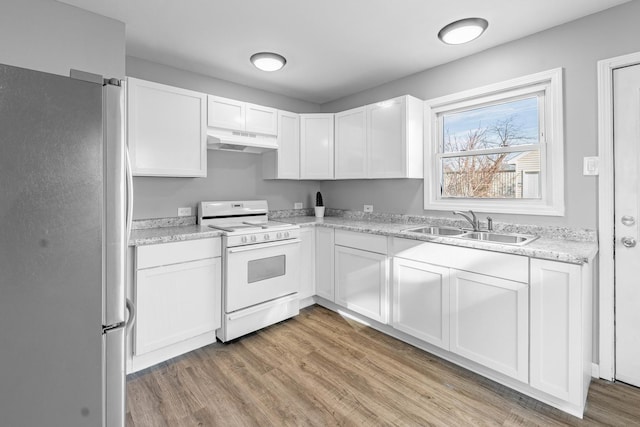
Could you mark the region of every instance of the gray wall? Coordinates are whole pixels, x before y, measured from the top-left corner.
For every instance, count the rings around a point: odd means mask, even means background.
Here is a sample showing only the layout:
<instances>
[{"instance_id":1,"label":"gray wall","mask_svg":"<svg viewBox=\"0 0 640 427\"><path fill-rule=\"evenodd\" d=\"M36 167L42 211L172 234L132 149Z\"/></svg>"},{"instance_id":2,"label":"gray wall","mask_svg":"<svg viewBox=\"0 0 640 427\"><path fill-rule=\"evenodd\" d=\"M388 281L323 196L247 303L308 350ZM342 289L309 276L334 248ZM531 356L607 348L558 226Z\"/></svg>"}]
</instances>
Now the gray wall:
<instances>
[{"instance_id":1,"label":"gray wall","mask_svg":"<svg viewBox=\"0 0 640 427\"><path fill-rule=\"evenodd\" d=\"M293 209L294 202L302 202L306 208L312 206L312 197L319 188L319 183L315 181L275 181L262 179L262 155L208 150L208 172L206 178L134 177L134 219L170 217L177 216L177 207L192 207L194 215L197 202L204 200L221 200L268 199L270 209ZM318 105L212 78L132 57L127 57L126 64L127 75L156 82L259 104L295 112L318 112Z\"/></svg>"},{"instance_id":2,"label":"gray wall","mask_svg":"<svg viewBox=\"0 0 640 427\"><path fill-rule=\"evenodd\" d=\"M123 78L125 74L125 28L124 23L51 0L3 0L0 15L0 63L68 76L71 68L77 69L110 77Z\"/></svg>"},{"instance_id":3,"label":"gray wall","mask_svg":"<svg viewBox=\"0 0 640 427\"><path fill-rule=\"evenodd\" d=\"M565 193L566 217L513 216L491 215L497 218L515 222L570 226L595 229L597 225L597 178L582 176L582 157L597 155L597 77L596 64L598 60L640 51L640 25L636 22L640 16L640 1L636 0L617 7L432 69L323 105L324 110L336 112L409 93L421 99L428 99L524 75L559 67L564 67L565 169ZM364 204L373 204L375 211L441 216L449 212L423 211L423 183L418 180L347 181L321 182L321 189L326 196L326 205L335 208L362 210Z\"/></svg>"}]
</instances>

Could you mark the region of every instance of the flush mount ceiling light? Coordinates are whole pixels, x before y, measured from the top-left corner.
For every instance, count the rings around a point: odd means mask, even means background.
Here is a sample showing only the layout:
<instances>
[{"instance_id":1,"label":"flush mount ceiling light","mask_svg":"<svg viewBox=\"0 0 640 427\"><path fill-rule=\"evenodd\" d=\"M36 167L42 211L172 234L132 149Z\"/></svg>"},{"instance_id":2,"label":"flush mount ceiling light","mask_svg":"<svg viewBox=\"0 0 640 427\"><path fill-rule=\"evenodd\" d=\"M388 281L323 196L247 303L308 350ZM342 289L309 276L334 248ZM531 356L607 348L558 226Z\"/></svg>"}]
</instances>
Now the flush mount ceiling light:
<instances>
[{"instance_id":1,"label":"flush mount ceiling light","mask_svg":"<svg viewBox=\"0 0 640 427\"><path fill-rule=\"evenodd\" d=\"M466 18L449 24L442 28L438 34L438 38L445 43L455 45L469 42L477 38L485 31L488 26L487 20L480 18Z\"/></svg>"},{"instance_id":2,"label":"flush mount ceiling light","mask_svg":"<svg viewBox=\"0 0 640 427\"><path fill-rule=\"evenodd\" d=\"M270 72L279 70L284 67L286 63L286 59L282 56L278 54L270 52L262 52L253 54L250 58L251 63L260 70Z\"/></svg>"}]
</instances>

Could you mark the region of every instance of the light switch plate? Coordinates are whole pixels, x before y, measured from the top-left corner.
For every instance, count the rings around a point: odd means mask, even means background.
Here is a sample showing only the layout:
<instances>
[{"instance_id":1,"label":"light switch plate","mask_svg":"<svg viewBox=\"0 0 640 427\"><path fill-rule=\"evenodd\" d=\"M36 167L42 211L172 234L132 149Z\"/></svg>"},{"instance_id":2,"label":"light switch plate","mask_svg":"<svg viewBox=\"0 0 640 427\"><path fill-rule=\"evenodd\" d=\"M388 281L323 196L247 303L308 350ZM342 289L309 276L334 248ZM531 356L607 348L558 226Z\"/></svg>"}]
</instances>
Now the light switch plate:
<instances>
[{"instance_id":1,"label":"light switch plate","mask_svg":"<svg viewBox=\"0 0 640 427\"><path fill-rule=\"evenodd\" d=\"M599 175L599 157L584 157L583 162L583 175L588 176L592 176Z\"/></svg>"},{"instance_id":2,"label":"light switch plate","mask_svg":"<svg viewBox=\"0 0 640 427\"><path fill-rule=\"evenodd\" d=\"M295 202L294 205L294 209L303 209L303 203L299 202Z\"/></svg>"},{"instance_id":3,"label":"light switch plate","mask_svg":"<svg viewBox=\"0 0 640 427\"><path fill-rule=\"evenodd\" d=\"M192 213L191 207L182 207L178 208L178 216L182 217L185 216L190 216L192 215L191 211Z\"/></svg>"},{"instance_id":4,"label":"light switch plate","mask_svg":"<svg viewBox=\"0 0 640 427\"><path fill-rule=\"evenodd\" d=\"M372 213L373 211L373 205L364 205L364 207L363 209L365 213Z\"/></svg>"}]
</instances>

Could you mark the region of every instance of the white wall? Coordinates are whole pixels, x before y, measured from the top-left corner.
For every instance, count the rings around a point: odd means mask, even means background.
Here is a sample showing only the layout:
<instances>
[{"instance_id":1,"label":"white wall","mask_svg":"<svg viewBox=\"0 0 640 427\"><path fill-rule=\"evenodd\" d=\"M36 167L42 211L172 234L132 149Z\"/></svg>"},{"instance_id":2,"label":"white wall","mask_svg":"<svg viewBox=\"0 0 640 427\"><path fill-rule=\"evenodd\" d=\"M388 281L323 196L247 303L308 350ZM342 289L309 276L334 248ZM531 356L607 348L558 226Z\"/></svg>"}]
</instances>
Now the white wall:
<instances>
[{"instance_id":1,"label":"white wall","mask_svg":"<svg viewBox=\"0 0 640 427\"><path fill-rule=\"evenodd\" d=\"M262 180L262 155L208 150L208 169L206 178L134 177L134 219L170 217L177 216L177 207L192 207L194 215L197 202L204 200L233 200L264 199L268 200L270 209L293 209L294 202L303 202L305 207L313 206L312 199L319 188L319 183L315 181L296 181ZM186 71L132 57L127 57L126 64L127 75L174 86L227 97L296 112L318 112L318 105Z\"/></svg>"},{"instance_id":2,"label":"white wall","mask_svg":"<svg viewBox=\"0 0 640 427\"><path fill-rule=\"evenodd\" d=\"M550 217L503 215L491 215L498 219L513 222L545 224L596 229L597 225L597 178L582 176L582 157L597 155L597 95L596 64L598 60L633 52L640 51L640 1L635 0L617 7L435 68L424 71L321 106L324 110L336 112L409 93L421 99L432 98L512 78L558 67L564 67L565 169L565 193L566 217ZM451 216L450 212L423 211L423 184L420 180L323 181L320 188L326 196L328 207L361 210L364 204L373 204L376 211Z\"/></svg>"},{"instance_id":3,"label":"white wall","mask_svg":"<svg viewBox=\"0 0 640 427\"><path fill-rule=\"evenodd\" d=\"M125 74L125 28L124 23L51 0L2 0L0 11L0 63L62 75L68 76L70 69L76 69L109 77L123 78Z\"/></svg>"}]
</instances>

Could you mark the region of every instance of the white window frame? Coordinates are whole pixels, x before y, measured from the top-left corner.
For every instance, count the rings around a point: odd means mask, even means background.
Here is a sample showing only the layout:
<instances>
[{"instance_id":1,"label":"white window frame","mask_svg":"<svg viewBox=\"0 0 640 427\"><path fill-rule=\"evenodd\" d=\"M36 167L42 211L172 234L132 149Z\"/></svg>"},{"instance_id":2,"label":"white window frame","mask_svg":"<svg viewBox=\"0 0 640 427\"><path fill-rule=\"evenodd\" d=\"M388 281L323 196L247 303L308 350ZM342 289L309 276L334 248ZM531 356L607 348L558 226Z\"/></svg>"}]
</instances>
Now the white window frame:
<instances>
[{"instance_id":1,"label":"white window frame","mask_svg":"<svg viewBox=\"0 0 640 427\"><path fill-rule=\"evenodd\" d=\"M562 67L425 101L424 106L425 147L424 154L424 210L466 210L471 209L483 212L559 216L564 216L564 143ZM533 145L508 147L513 151L539 147L541 168L541 199L492 199L470 198L442 198L441 193L441 163L440 139L442 115L447 113L508 101L515 98L536 95L543 93L539 107L540 143ZM493 150L477 150L473 154L488 154Z\"/></svg>"}]
</instances>

